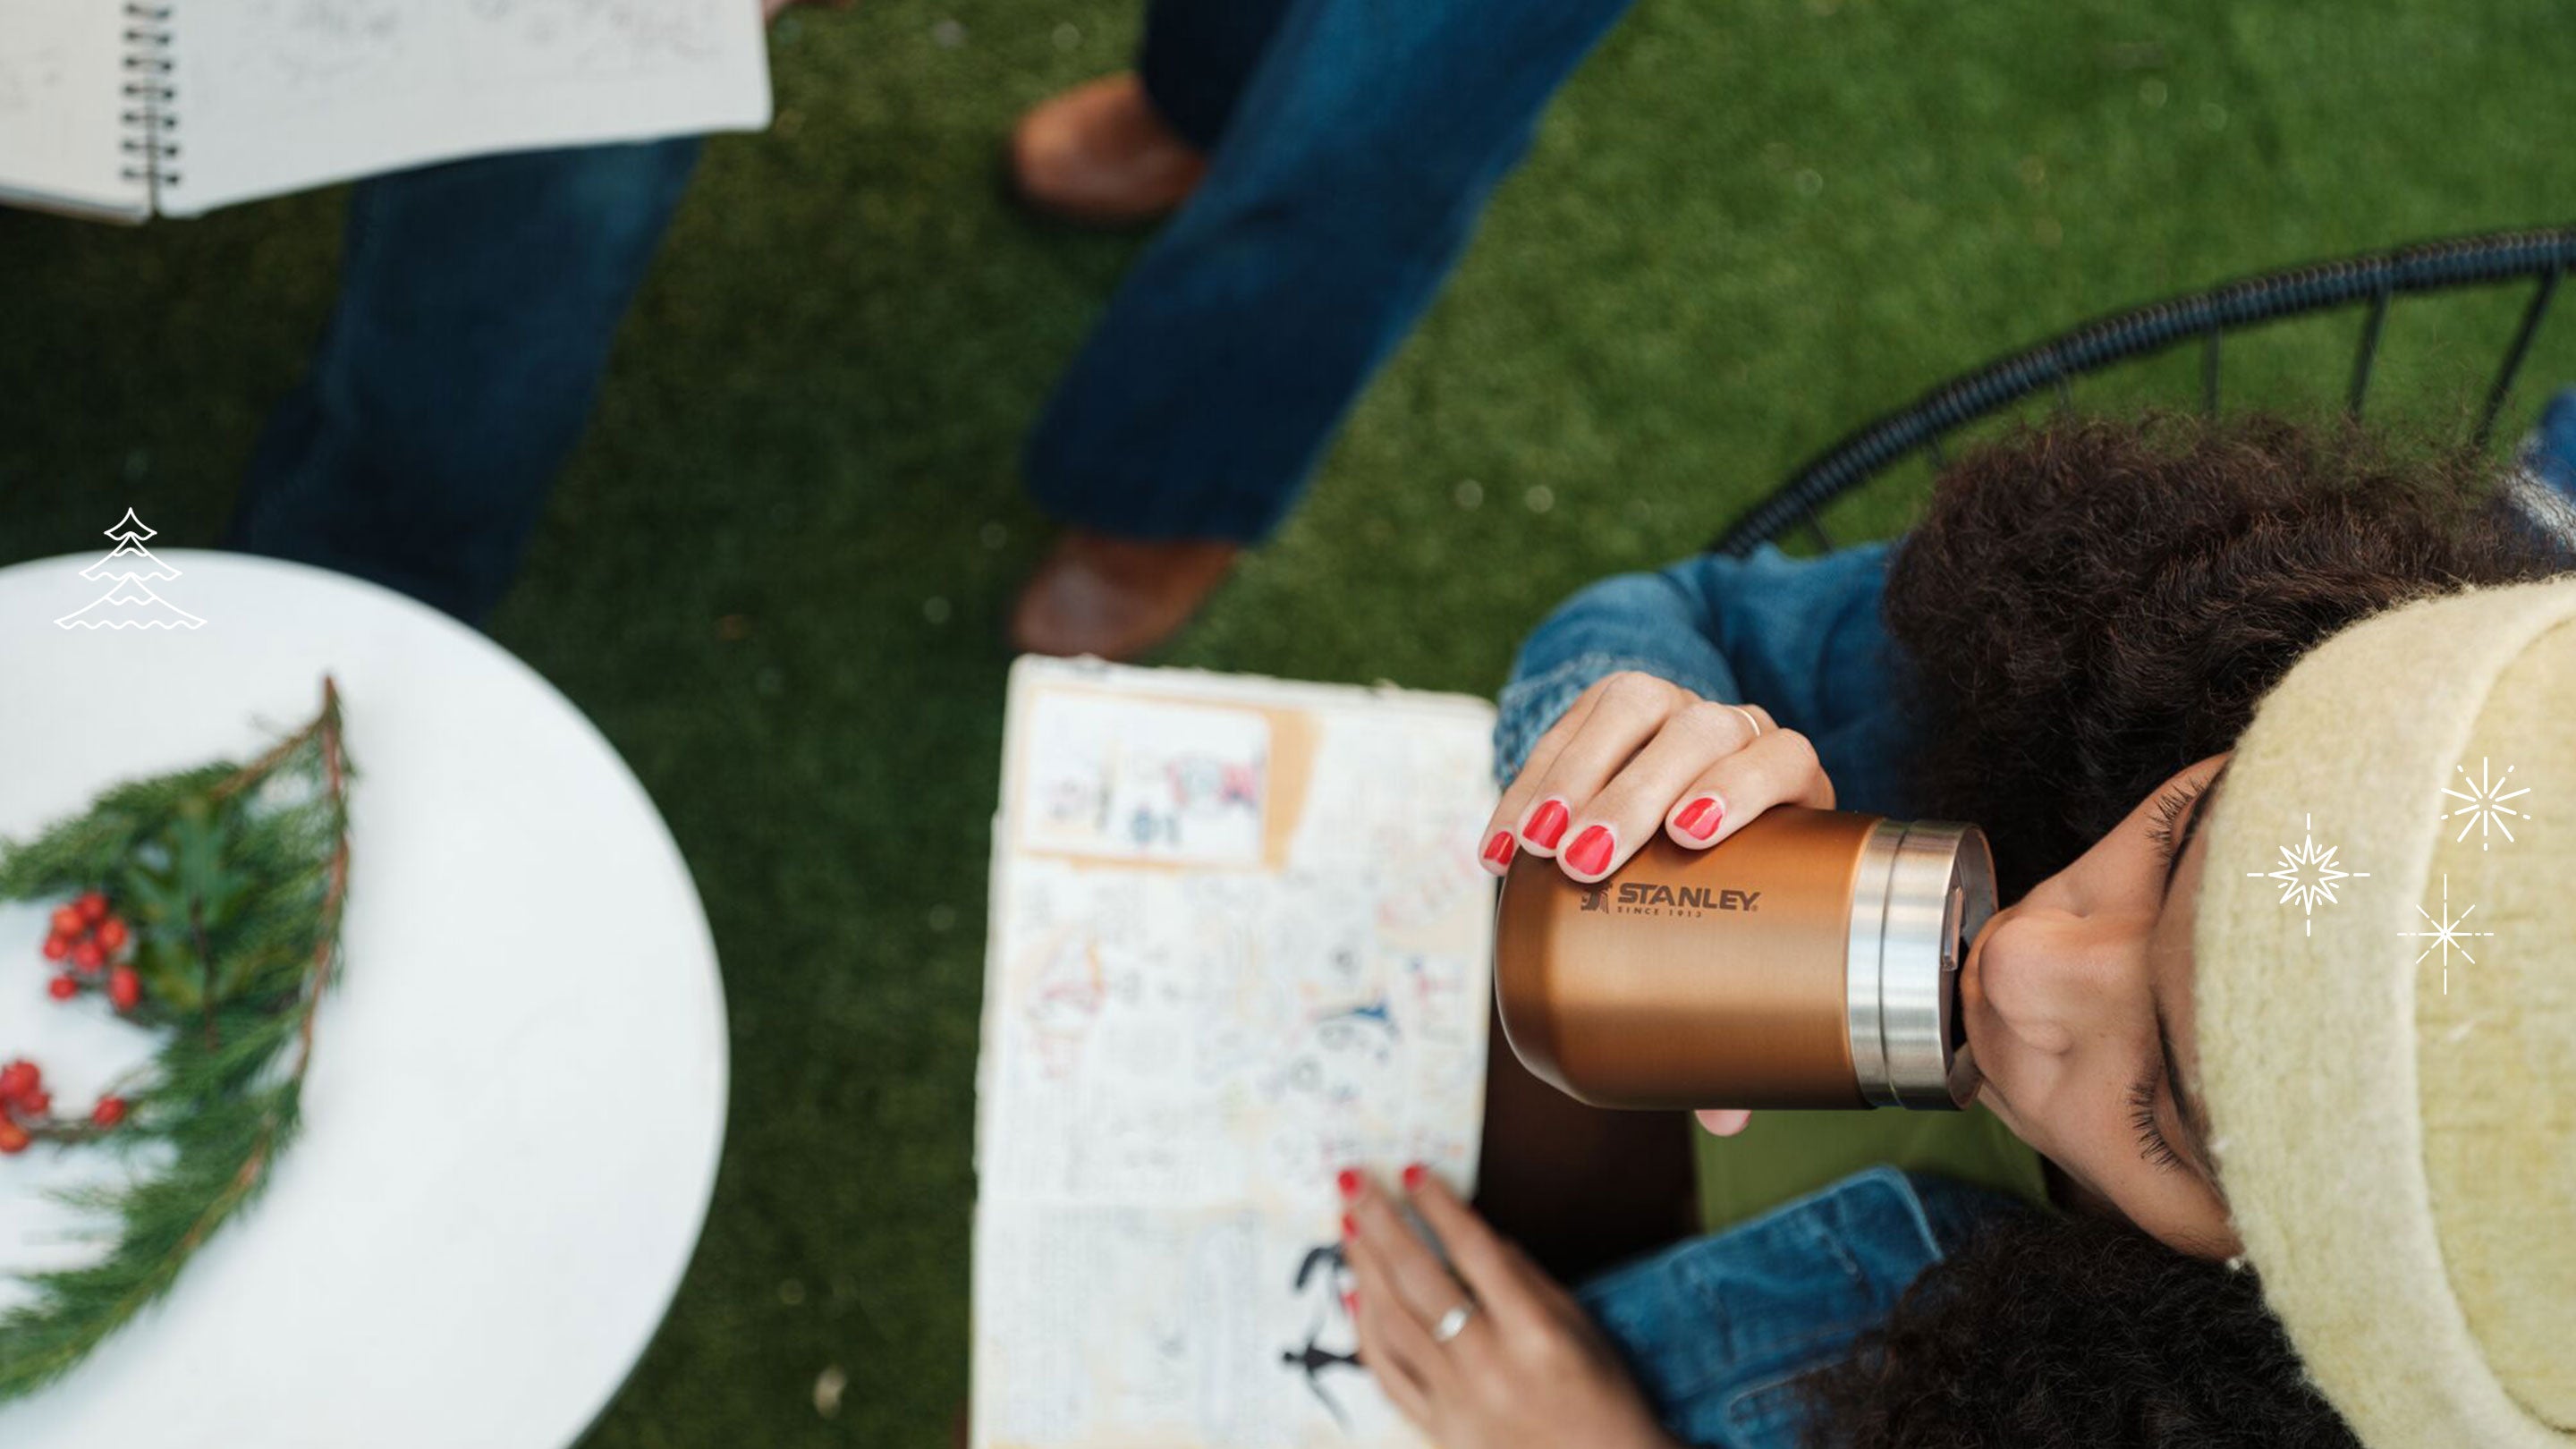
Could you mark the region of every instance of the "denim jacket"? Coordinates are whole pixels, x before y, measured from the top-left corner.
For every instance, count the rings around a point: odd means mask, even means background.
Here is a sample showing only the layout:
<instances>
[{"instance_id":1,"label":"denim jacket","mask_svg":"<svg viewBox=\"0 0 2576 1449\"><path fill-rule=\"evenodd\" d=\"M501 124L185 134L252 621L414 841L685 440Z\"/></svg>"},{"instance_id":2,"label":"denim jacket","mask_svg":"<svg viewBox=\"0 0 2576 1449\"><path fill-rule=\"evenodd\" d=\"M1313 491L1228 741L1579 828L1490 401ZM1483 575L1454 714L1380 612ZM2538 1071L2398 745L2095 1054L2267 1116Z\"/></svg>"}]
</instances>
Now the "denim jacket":
<instances>
[{"instance_id":1,"label":"denim jacket","mask_svg":"<svg viewBox=\"0 0 2576 1449\"><path fill-rule=\"evenodd\" d=\"M1743 560L1702 554L1657 572L1616 576L1587 587L1558 608L1524 643L1500 700L1494 747L1498 782L1513 778L1533 743L1588 685L1611 673L1634 670L1656 675L1711 700L1760 703L1782 726L1808 735L1836 788L1838 808L1908 818L1899 769L1910 739L1895 696L1902 660L1880 625L1879 606L1892 544L1857 545L1814 560L1794 560L1768 545Z\"/></svg>"},{"instance_id":2,"label":"denim jacket","mask_svg":"<svg viewBox=\"0 0 2576 1449\"><path fill-rule=\"evenodd\" d=\"M1690 1444L1729 1449L1798 1449L1807 1415L1805 1376L1848 1356L1858 1335L1886 1321L1898 1297L1922 1270L1943 1257L1994 1214L2017 1211L2011 1199L1937 1177L1877 1166L1724 1232L1700 1237L1621 1267L1580 1287L1576 1297L1617 1348L1666 1430Z\"/></svg>"}]
</instances>

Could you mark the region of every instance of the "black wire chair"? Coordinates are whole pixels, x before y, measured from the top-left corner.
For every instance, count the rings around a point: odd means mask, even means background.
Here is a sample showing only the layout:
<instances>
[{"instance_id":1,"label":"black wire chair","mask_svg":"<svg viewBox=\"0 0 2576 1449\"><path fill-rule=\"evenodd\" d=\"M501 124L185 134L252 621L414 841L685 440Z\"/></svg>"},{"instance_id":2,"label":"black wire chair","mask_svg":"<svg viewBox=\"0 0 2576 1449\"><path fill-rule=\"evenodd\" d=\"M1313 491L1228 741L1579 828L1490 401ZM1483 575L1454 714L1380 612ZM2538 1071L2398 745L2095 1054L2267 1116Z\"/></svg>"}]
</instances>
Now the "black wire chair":
<instances>
[{"instance_id":1,"label":"black wire chair","mask_svg":"<svg viewBox=\"0 0 2576 1449\"><path fill-rule=\"evenodd\" d=\"M1712 542L1711 551L1740 557L1801 527L1826 551L1836 546L1819 517L1824 507L1919 449L1937 470L1945 465L1941 441L1949 432L2052 388L2062 406L2072 406L2072 379L2197 341L2202 349L2202 407L2215 414L2220 398L2222 337L2229 331L2339 307L2365 305L2345 407L2356 418L2362 412L2383 325L2394 296L2536 278L2536 287L2486 394L2475 430L2474 445L2484 446L2564 272L2576 263L2576 227L2488 234L2420 244L2381 254L2288 268L2100 318L1942 384L1904 408L1867 423L1797 469L1786 482L1745 511Z\"/></svg>"}]
</instances>

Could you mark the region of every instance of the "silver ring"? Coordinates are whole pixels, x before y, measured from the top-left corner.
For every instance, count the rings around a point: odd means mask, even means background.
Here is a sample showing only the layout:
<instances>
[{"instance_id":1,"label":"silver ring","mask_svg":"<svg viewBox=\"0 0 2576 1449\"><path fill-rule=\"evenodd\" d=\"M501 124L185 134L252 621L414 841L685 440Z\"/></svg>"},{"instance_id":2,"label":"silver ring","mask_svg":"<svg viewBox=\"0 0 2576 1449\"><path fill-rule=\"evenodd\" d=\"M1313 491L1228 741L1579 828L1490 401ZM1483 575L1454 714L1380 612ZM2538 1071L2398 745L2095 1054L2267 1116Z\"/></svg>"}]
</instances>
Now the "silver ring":
<instances>
[{"instance_id":1,"label":"silver ring","mask_svg":"<svg viewBox=\"0 0 2576 1449\"><path fill-rule=\"evenodd\" d=\"M1446 1312L1431 1330L1434 1342L1446 1345L1460 1334L1476 1312L1477 1304L1471 1297Z\"/></svg>"},{"instance_id":2,"label":"silver ring","mask_svg":"<svg viewBox=\"0 0 2576 1449\"><path fill-rule=\"evenodd\" d=\"M1757 718L1748 710L1739 705L1729 704L1724 706L1733 710L1743 717L1753 732L1753 737L1757 739L1763 734L1763 727Z\"/></svg>"}]
</instances>

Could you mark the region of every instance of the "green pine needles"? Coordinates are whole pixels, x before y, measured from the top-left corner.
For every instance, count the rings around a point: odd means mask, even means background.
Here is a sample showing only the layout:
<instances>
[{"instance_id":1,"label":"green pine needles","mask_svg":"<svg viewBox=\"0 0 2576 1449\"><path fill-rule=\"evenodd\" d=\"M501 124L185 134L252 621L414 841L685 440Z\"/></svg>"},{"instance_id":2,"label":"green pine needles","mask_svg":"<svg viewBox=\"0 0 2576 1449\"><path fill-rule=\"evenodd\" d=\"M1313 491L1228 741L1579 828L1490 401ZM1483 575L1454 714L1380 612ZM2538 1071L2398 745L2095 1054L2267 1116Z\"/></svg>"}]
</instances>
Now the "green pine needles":
<instances>
[{"instance_id":1,"label":"green pine needles","mask_svg":"<svg viewBox=\"0 0 2576 1449\"><path fill-rule=\"evenodd\" d=\"M347 762L337 690L326 676L319 715L249 764L219 763L112 787L84 814L58 823L27 844L0 843L0 899L58 903L88 892L104 893L132 934L127 1019L162 1031L160 1048L108 1111L89 1117L28 1123L27 1136L53 1150L117 1151L130 1159L123 1181L70 1194L72 1205L97 1215L114 1247L88 1266L25 1276L33 1299L0 1317L0 1403L29 1394L60 1376L169 1288L196 1250L260 1193L298 1128L301 1087L313 1054L316 1006L334 979L347 882ZM29 978L0 942L0 991L27 991ZM108 1009L105 1000L81 999L63 1009Z\"/></svg>"}]
</instances>

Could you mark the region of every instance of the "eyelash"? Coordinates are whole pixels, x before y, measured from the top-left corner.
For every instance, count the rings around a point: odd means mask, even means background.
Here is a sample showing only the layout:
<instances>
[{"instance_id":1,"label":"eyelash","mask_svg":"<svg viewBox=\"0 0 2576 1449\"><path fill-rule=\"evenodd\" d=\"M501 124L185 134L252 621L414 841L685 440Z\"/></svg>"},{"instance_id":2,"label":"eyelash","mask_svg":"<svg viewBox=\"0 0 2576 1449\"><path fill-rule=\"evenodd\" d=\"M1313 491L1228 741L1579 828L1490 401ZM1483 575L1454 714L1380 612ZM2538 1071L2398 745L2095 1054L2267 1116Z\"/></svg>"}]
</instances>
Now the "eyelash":
<instances>
[{"instance_id":1,"label":"eyelash","mask_svg":"<svg viewBox=\"0 0 2576 1449\"><path fill-rule=\"evenodd\" d=\"M2176 851L2174 824L2206 788L2206 781L2193 781L2172 787L2159 794L2152 806L2156 818L2146 831L2157 852L2159 866L2170 866Z\"/></svg>"},{"instance_id":2,"label":"eyelash","mask_svg":"<svg viewBox=\"0 0 2576 1449\"><path fill-rule=\"evenodd\" d=\"M2131 1125L2137 1130L2142 1158L2161 1167L2178 1168L2184 1166L2183 1160L2164 1135L2156 1119L2157 1082L2152 1074L2131 1085L2128 1096Z\"/></svg>"}]
</instances>

